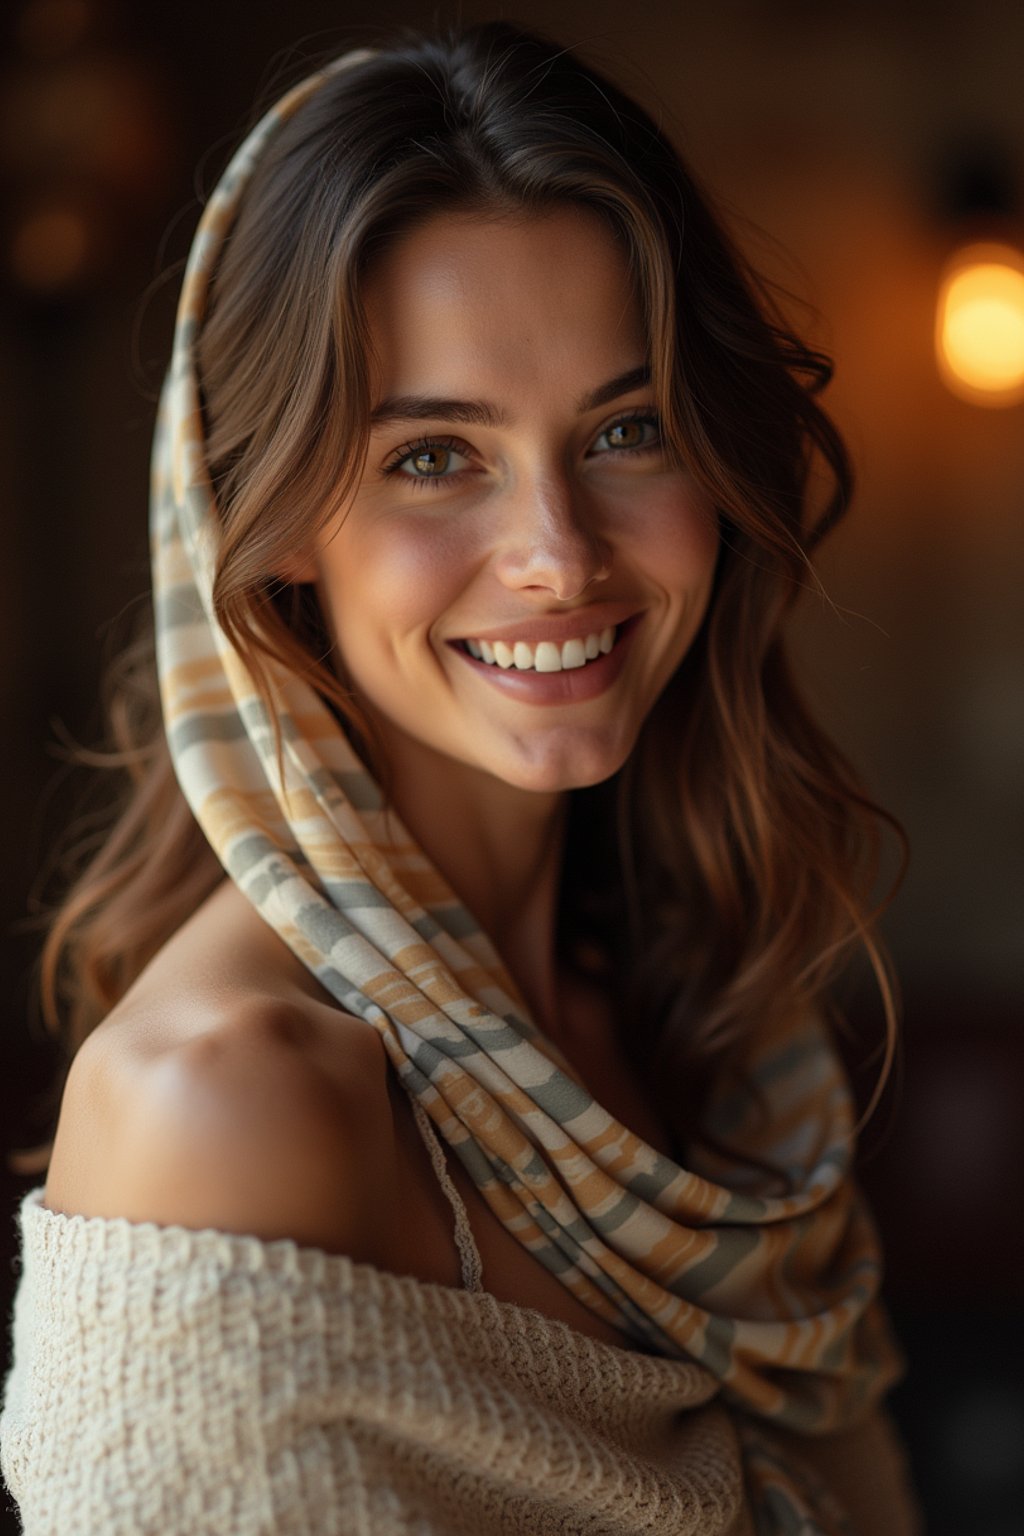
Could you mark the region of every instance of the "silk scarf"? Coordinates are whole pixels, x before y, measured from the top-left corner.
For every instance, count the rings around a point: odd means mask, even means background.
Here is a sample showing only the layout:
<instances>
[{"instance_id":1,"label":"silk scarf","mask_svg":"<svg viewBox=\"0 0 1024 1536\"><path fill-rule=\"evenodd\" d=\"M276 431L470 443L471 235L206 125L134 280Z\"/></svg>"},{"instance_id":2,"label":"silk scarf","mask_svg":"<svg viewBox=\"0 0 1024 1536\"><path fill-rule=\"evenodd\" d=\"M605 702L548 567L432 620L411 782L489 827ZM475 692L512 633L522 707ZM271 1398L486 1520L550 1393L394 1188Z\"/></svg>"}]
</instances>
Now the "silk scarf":
<instances>
[{"instance_id":1,"label":"silk scarf","mask_svg":"<svg viewBox=\"0 0 1024 1536\"><path fill-rule=\"evenodd\" d=\"M826 1031L814 1016L803 1019L746 1063L767 1114L749 1096L725 1096L714 1108L715 1133L750 1152L750 1165L684 1168L647 1144L597 1103L532 1020L490 941L391 812L333 715L311 688L279 664L267 664L268 703L215 619L211 594L220 526L207 468L194 347L217 257L253 168L267 140L335 71L360 67L362 52L346 55L293 89L260 121L234 156L202 215L187 265L154 448L151 522L159 676L167 737L181 789L227 873L339 1005L377 1030L401 1083L464 1165L498 1219L577 1299L645 1350L702 1363L735 1409L763 1531L833 1532L844 1528L772 1448L769 1425L820 1434L850 1425L871 1408L899 1371L877 1295L880 1268L876 1238L851 1178L853 1131L849 1092ZM785 1171L785 1192L767 1193L756 1163L766 1160Z\"/></svg>"}]
</instances>

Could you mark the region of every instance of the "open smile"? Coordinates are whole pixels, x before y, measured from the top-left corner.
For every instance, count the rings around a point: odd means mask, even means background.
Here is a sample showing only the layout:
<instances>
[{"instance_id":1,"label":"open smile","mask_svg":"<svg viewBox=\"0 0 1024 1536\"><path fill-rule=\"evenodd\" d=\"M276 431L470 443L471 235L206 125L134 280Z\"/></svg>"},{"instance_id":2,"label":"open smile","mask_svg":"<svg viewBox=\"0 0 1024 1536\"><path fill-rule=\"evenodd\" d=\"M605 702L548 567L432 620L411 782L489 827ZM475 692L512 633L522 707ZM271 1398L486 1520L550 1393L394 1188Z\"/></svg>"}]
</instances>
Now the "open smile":
<instances>
[{"instance_id":1,"label":"open smile","mask_svg":"<svg viewBox=\"0 0 1024 1536\"><path fill-rule=\"evenodd\" d=\"M523 640L516 641L514 645L498 640L493 645L487 640L476 641L471 639L462 642L473 657L506 670L514 666L518 670L533 670L546 673L579 668L612 650L616 635L616 626L609 626L584 636L568 639L561 644L548 640L540 641L535 645Z\"/></svg>"},{"instance_id":2,"label":"open smile","mask_svg":"<svg viewBox=\"0 0 1024 1536\"><path fill-rule=\"evenodd\" d=\"M519 640L514 646L469 640L450 642L451 647L475 673L506 693L525 702L548 704L579 702L596 697L610 687L620 673L642 615L637 614L618 625L558 645L545 640L534 646Z\"/></svg>"}]
</instances>

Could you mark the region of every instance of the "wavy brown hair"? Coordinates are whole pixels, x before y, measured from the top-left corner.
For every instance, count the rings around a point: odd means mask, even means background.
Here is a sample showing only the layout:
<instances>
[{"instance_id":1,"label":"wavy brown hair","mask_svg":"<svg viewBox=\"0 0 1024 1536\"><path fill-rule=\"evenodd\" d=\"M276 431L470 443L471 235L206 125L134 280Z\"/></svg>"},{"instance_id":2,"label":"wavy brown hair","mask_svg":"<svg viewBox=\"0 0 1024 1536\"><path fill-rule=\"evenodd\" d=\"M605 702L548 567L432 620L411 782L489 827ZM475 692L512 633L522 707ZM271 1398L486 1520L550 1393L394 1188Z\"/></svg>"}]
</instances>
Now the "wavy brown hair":
<instances>
[{"instance_id":1,"label":"wavy brown hair","mask_svg":"<svg viewBox=\"0 0 1024 1536\"><path fill-rule=\"evenodd\" d=\"M800 342L725 233L706 196L660 130L634 102L563 48L502 23L431 37L405 37L326 82L266 147L225 245L197 342L210 468L224 527L214 589L218 619L258 676L272 655L312 682L386 786L386 770L356 703L328 666L329 644L311 587L286 585L276 574L313 541L360 472L368 436L370 354L360 291L364 275L389 240L444 210L516 217L574 204L600 215L625 250L650 340L650 364L668 452L687 465L716 507L722 536L712 600L700 634L652 711L628 764L607 783L572 793L560 912L560 948L568 960L606 975L618 1001L623 1044L668 1124L688 1138L707 1078L760 1026L822 1003L849 953L865 945L881 985L891 1044L895 1006L870 911L881 814L801 703L783 653L782 620L811 577L810 554L850 502L851 472L841 440L816 398L830 376L829 360ZM42 956L45 1015L74 1048L223 874L179 792L159 719L151 648L145 640L124 669L114 696L115 765L127 770L127 795L111 833L86 863L56 914Z\"/></svg>"}]
</instances>

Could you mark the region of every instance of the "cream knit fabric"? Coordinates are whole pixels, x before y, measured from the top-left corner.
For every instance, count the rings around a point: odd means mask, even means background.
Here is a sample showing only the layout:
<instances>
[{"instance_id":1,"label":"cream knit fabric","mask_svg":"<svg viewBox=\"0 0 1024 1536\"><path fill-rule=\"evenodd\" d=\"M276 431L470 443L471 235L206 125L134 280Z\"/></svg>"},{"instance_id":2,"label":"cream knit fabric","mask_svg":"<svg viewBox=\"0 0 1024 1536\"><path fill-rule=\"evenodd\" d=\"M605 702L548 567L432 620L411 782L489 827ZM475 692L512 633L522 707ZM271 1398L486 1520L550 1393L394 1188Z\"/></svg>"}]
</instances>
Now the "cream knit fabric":
<instances>
[{"instance_id":1,"label":"cream knit fabric","mask_svg":"<svg viewBox=\"0 0 1024 1536\"><path fill-rule=\"evenodd\" d=\"M293 1243L50 1213L37 1189L22 1204L24 1274L16 1304L15 1355L2 1422L3 1473L22 1510L26 1536L430 1536L647 1532L675 1536L740 1536L747 1531L736 1433L705 1369L599 1343L530 1309L388 1273Z\"/></svg>"},{"instance_id":2,"label":"cream knit fabric","mask_svg":"<svg viewBox=\"0 0 1024 1536\"><path fill-rule=\"evenodd\" d=\"M15 1310L15 1358L0 1424L3 1474L22 1511L25 1536L496 1536L749 1536L753 1529L739 1460L744 1416L729 1413L704 1368L601 1343L531 1309L385 1272L293 1243L50 1212L37 1188L22 1203L23 1275ZM916 1529L897 1449L877 1413L845 1438L799 1444L804 1489L816 1483L815 1465L864 1506L847 1528L861 1536L908 1536ZM761 1508L758 1525L783 1536L801 1536L784 1512ZM815 1519L837 1519L836 1503L818 1486Z\"/></svg>"}]
</instances>

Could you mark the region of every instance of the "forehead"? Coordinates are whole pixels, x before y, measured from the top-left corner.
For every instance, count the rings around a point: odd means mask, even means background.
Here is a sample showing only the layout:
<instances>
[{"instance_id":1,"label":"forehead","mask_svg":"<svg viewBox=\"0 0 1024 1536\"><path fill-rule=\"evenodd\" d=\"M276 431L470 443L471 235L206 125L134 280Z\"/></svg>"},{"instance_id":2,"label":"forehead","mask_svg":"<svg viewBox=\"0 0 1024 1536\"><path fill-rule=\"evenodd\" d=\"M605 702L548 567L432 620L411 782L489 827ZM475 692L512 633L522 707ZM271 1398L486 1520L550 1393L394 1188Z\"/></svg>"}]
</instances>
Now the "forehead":
<instances>
[{"instance_id":1,"label":"forehead","mask_svg":"<svg viewBox=\"0 0 1024 1536\"><path fill-rule=\"evenodd\" d=\"M539 214L497 218L476 214L444 214L428 220L397 239L371 268L364 283L364 299L375 363L376 396L416 391L463 392L468 381L503 397L545 387L588 387L645 360L648 349L628 263L609 227L591 211L569 207Z\"/></svg>"}]
</instances>

